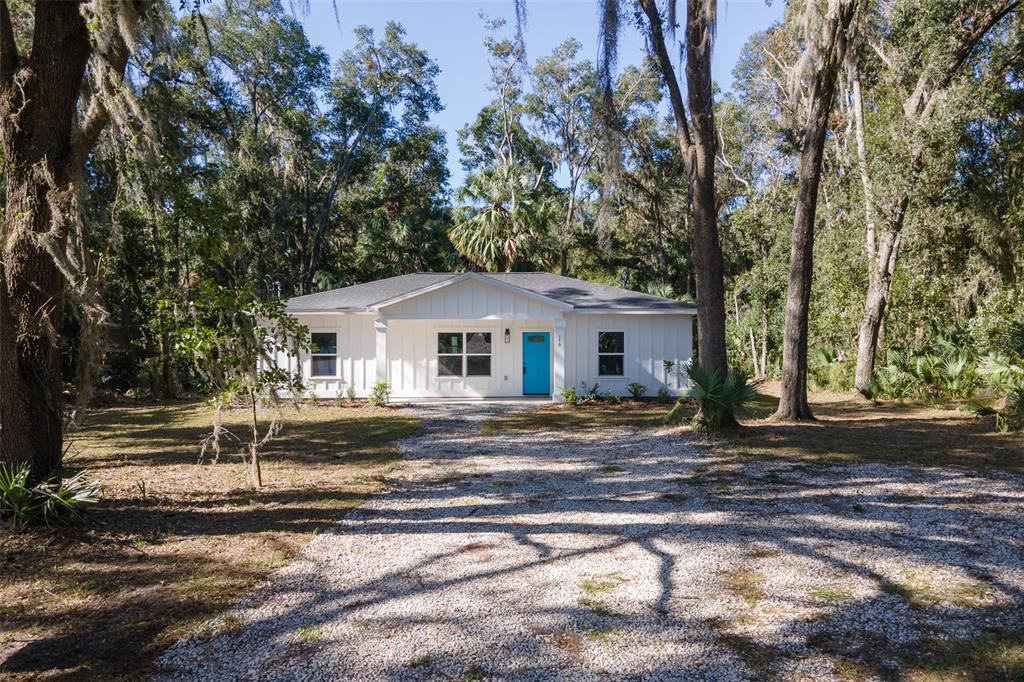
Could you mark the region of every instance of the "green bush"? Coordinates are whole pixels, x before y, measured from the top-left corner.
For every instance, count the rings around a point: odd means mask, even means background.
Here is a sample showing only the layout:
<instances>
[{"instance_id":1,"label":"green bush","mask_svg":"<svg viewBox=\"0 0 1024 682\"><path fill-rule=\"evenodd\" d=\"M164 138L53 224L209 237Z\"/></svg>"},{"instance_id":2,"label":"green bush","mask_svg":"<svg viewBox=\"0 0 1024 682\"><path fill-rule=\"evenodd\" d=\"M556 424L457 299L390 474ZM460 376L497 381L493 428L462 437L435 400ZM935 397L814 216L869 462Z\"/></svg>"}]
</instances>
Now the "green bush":
<instances>
[{"instance_id":1,"label":"green bush","mask_svg":"<svg viewBox=\"0 0 1024 682\"><path fill-rule=\"evenodd\" d=\"M1017 431L1024 430L1024 388L1012 388L1002 401L1002 407L995 407L976 404L969 405L969 409L979 417L994 416L997 430L1001 432Z\"/></svg>"},{"instance_id":2,"label":"green bush","mask_svg":"<svg viewBox=\"0 0 1024 682\"><path fill-rule=\"evenodd\" d=\"M996 426L1001 431L1011 431L1024 430L1024 323L1009 323L998 335L1000 352L990 354L982 359L977 374L986 378L990 386L996 391L1006 395L999 401L1001 408L977 408L978 415L990 414L996 416Z\"/></svg>"},{"instance_id":3,"label":"green bush","mask_svg":"<svg viewBox=\"0 0 1024 682\"><path fill-rule=\"evenodd\" d=\"M877 386L872 389L876 395L867 397L918 398L927 400L971 398L981 386L979 362L971 352L948 341L940 340L935 347L926 352L905 354L897 350L888 350L886 364L879 368L875 376Z\"/></svg>"},{"instance_id":4,"label":"green bush","mask_svg":"<svg viewBox=\"0 0 1024 682\"><path fill-rule=\"evenodd\" d=\"M66 524L78 518L80 506L97 503L101 486L99 482L88 478L85 470L65 479L62 471L57 471L33 486L28 485L29 467L25 465L18 467L0 463L0 518L7 519L15 530L21 530L28 526L40 524L50 526Z\"/></svg>"},{"instance_id":5,"label":"green bush","mask_svg":"<svg viewBox=\"0 0 1024 682\"><path fill-rule=\"evenodd\" d=\"M579 401L579 397L575 387L568 387L562 391L562 396L565 402L571 405L577 405Z\"/></svg>"},{"instance_id":6,"label":"green bush","mask_svg":"<svg viewBox=\"0 0 1024 682\"><path fill-rule=\"evenodd\" d=\"M355 401L355 397L356 393L354 387L351 385L347 385L344 390L339 392L335 399L335 404L340 407L347 403L351 403Z\"/></svg>"},{"instance_id":7,"label":"green bush","mask_svg":"<svg viewBox=\"0 0 1024 682\"><path fill-rule=\"evenodd\" d=\"M587 403L600 401L601 397L599 393L599 384L595 382L592 386L588 385L588 382L584 381L581 384L583 389L581 395L579 396L581 401Z\"/></svg>"},{"instance_id":8,"label":"green bush","mask_svg":"<svg viewBox=\"0 0 1024 682\"><path fill-rule=\"evenodd\" d=\"M371 405L380 406L385 406L390 402L391 392L390 384L386 381L379 381L374 384L368 397L368 401Z\"/></svg>"},{"instance_id":9,"label":"green bush","mask_svg":"<svg viewBox=\"0 0 1024 682\"><path fill-rule=\"evenodd\" d=\"M614 390L610 390L606 392L603 398L608 404L613 405L617 405L621 403L621 398Z\"/></svg>"},{"instance_id":10,"label":"green bush","mask_svg":"<svg viewBox=\"0 0 1024 682\"><path fill-rule=\"evenodd\" d=\"M752 402L757 397L754 389L749 384L745 375L732 370L723 378L719 372L709 372L696 363L689 363L686 368L691 386L686 395L694 401L697 410L692 421L694 429L707 432L716 432L730 424L737 411ZM673 423L670 418L678 422L681 414L681 400L666 417L667 423Z\"/></svg>"},{"instance_id":11,"label":"green bush","mask_svg":"<svg viewBox=\"0 0 1024 682\"><path fill-rule=\"evenodd\" d=\"M662 386L657 392L656 397L657 402L663 404L667 404L671 399L671 395L666 387Z\"/></svg>"},{"instance_id":12,"label":"green bush","mask_svg":"<svg viewBox=\"0 0 1024 682\"><path fill-rule=\"evenodd\" d=\"M646 392L647 389L645 385L638 382L634 382L627 385L626 387L630 394L633 400L640 400Z\"/></svg>"}]
</instances>

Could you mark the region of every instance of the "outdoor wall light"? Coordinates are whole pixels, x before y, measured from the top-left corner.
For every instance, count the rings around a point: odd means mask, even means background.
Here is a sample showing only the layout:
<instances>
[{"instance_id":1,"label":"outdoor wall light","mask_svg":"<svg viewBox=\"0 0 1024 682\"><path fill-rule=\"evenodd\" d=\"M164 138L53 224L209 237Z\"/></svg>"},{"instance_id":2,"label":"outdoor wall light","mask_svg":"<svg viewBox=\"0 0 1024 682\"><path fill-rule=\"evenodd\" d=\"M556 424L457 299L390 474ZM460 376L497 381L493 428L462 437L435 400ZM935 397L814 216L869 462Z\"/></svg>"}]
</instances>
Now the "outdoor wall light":
<instances>
[{"instance_id":1,"label":"outdoor wall light","mask_svg":"<svg viewBox=\"0 0 1024 682\"><path fill-rule=\"evenodd\" d=\"M506 328L504 332L504 340L506 344L509 344L511 340L510 329Z\"/></svg>"}]
</instances>

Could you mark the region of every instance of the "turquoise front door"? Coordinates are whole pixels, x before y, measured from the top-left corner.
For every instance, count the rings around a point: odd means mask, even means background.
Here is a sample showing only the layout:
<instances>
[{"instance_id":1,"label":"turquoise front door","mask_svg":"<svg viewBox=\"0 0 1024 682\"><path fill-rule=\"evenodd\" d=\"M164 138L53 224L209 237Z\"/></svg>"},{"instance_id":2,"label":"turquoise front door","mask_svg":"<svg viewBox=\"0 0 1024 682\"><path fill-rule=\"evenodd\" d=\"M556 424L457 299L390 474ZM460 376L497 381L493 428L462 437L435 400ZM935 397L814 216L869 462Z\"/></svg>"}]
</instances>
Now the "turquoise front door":
<instances>
[{"instance_id":1,"label":"turquoise front door","mask_svg":"<svg viewBox=\"0 0 1024 682\"><path fill-rule=\"evenodd\" d=\"M523 395L550 395L550 332L523 332Z\"/></svg>"}]
</instances>

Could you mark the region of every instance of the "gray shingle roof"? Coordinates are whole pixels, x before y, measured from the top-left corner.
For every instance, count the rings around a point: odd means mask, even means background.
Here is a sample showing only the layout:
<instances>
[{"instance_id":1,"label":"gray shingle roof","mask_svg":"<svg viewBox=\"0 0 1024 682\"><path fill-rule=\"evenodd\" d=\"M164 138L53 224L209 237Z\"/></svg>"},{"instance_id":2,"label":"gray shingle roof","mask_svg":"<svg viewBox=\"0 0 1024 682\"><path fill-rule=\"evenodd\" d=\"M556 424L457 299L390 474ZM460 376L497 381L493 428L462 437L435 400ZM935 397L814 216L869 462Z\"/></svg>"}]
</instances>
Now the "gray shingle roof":
<instances>
[{"instance_id":1,"label":"gray shingle roof","mask_svg":"<svg viewBox=\"0 0 1024 682\"><path fill-rule=\"evenodd\" d=\"M575 309L605 309L621 311L651 310L678 311L682 313L695 313L696 307L692 304L620 288L542 272L512 272L508 273L473 273L483 278L491 279L571 305ZM414 273L293 298L287 302L288 312L364 312L374 305L430 287L460 276L463 273Z\"/></svg>"}]
</instances>

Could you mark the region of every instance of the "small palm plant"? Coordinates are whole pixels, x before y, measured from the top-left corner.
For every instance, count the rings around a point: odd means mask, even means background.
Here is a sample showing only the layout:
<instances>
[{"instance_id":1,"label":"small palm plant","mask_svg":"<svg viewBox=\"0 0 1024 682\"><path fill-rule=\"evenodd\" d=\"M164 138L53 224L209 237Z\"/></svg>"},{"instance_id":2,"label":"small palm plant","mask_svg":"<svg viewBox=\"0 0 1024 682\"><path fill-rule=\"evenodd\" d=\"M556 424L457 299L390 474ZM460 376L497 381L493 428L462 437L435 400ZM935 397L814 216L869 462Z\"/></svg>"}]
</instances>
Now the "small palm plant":
<instances>
[{"instance_id":1,"label":"small palm plant","mask_svg":"<svg viewBox=\"0 0 1024 682\"><path fill-rule=\"evenodd\" d=\"M687 396L693 400L698 409L692 419L693 429L708 432L716 432L733 425L736 412L750 403L756 398L756 393L743 374L731 370L724 378L719 372L707 370L696 363L691 362L686 365L686 371L692 387L687 391ZM669 424L679 423L682 417L682 400L678 402L666 416L664 421Z\"/></svg>"},{"instance_id":2,"label":"small palm plant","mask_svg":"<svg viewBox=\"0 0 1024 682\"><path fill-rule=\"evenodd\" d=\"M30 481L29 466L19 466L0 463L0 519L8 520L13 530L22 530L28 526L39 524L50 526L65 524L79 518L79 507L94 504L99 500L100 482L90 479L84 470L66 478L63 471L58 470L34 485Z\"/></svg>"},{"instance_id":3,"label":"small palm plant","mask_svg":"<svg viewBox=\"0 0 1024 682\"><path fill-rule=\"evenodd\" d=\"M1011 431L1024 430L1024 323L1011 323L1002 335L1002 352L991 354L982 360L979 373L987 378L993 388L1005 394L995 407L975 405L974 410L980 416L995 416L997 429L1001 431Z\"/></svg>"}]
</instances>

